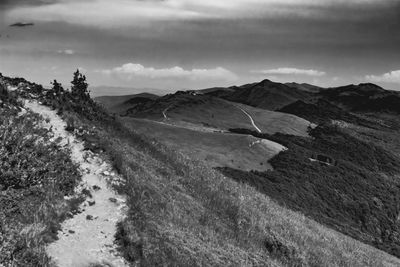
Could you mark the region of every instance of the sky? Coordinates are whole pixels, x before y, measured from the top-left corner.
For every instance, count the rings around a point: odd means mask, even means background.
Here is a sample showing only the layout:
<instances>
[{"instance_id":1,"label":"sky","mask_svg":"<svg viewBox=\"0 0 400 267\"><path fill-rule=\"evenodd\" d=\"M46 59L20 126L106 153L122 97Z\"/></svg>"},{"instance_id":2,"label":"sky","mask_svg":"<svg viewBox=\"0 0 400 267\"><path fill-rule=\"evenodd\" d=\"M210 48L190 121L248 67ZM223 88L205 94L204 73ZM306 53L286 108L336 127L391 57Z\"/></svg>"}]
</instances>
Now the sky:
<instances>
[{"instance_id":1,"label":"sky","mask_svg":"<svg viewBox=\"0 0 400 267\"><path fill-rule=\"evenodd\" d=\"M74 71L78 68L87 75L89 85L140 88L156 88L165 93L183 89L198 89L210 87L238 85L268 79L280 82L304 82L326 87L371 82L391 90L400 90L400 0L169 0L0 0L0 72L8 76L20 76L48 87L53 79L60 81L67 87ZM16 27L8 26L17 22L34 23L34 26Z\"/></svg>"}]
</instances>

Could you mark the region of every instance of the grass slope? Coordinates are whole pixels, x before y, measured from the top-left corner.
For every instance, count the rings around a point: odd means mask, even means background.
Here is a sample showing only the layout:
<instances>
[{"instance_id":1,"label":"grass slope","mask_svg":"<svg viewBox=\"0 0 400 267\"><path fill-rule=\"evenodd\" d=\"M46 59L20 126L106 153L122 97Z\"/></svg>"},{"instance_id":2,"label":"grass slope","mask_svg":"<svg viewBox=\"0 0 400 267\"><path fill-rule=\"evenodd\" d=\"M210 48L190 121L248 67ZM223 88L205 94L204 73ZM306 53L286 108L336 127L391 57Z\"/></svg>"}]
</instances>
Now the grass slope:
<instances>
[{"instance_id":1,"label":"grass slope","mask_svg":"<svg viewBox=\"0 0 400 267\"><path fill-rule=\"evenodd\" d=\"M255 138L249 135L247 136L235 134L205 132L187 129L180 127L172 126L147 120L128 118L123 118L125 125L143 135L155 139L188 155L195 160L202 161L208 165L214 167L221 167L223 166L236 168L244 170L266 170L272 168L267 161L281 151L282 146L272 142L267 142L261 143L259 138Z\"/></svg>"},{"instance_id":2,"label":"grass slope","mask_svg":"<svg viewBox=\"0 0 400 267\"><path fill-rule=\"evenodd\" d=\"M119 189L127 194L129 210L127 219L119 225L118 239L123 253L129 261L140 266L326 266L395 266L400 264L399 260L383 252L321 225L299 213L286 209L252 187L225 177L209 168L135 132L126 128L120 123L94 124L85 120L82 124L88 127L95 125L98 132L99 143L114 160L115 165L126 179L126 185Z\"/></svg>"},{"instance_id":3,"label":"grass slope","mask_svg":"<svg viewBox=\"0 0 400 267\"><path fill-rule=\"evenodd\" d=\"M52 263L45 251L46 244L57 238L57 232L59 228L59 224L73 209L77 208L78 198L67 203L64 199L64 195L70 194L81 178L77 166L70 161L69 152L59 148L56 141L49 140L51 133L41 127L42 118L29 112L22 113L17 100L10 101L10 97L0 93L0 266L48 266Z\"/></svg>"},{"instance_id":4,"label":"grass slope","mask_svg":"<svg viewBox=\"0 0 400 267\"><path fill-rule=\"evenodd\" d=\"M261 130L264 133L272 134L279 133L294 135L299 136L308 136L308 128L314 125L308 121L297 116L292 115L285 113L260 109L245 105L241 104L236 104L241 108L250 114L253 118L256 124Z\"/></svg>"},{"instance_id":5,"label":"grass slope","mask_svg":"<svg viewBox=\"0 0 400 267\"><path fill-rule=\"evenodd\" d=\"M226 168L222 170L226 175L240 181L249 183L261 192L294 209L299 210L318 221L364 242L368 243L395 255L400 256L400 230L398 224L400 193L399 173L400 167L399 157L373 144L361 141L335 126L322 126L312 131L313 139L278 134L266 137L288 147L287 151L281 153L270 161L275 171L269 172L245 172ZM326 155L337 161L337 165L329 166L308 160L314 155ZM254 132L254 136L263 136Z\"/></svg>"},{"instance_id":6,"label":"grass slope","mask_svg":"<svg viewBox=\"0 0 400 267\"><path fill-rule=\"evenodd\" d=\"M181 92L176 94L163 97L152 102L145 103L137 107L130 110L128 114L133 117L146 118L154 120L159 120L164 118L163 113L168 117L170 123L177 123L182 122L214 129L227 130L231 128L241 128L254 129L249 118L241 109L249 113L253 118L256 124L263 132L272 134L278 132L295 135L306 136L308 127L311 123L304 119L291 115L285 113L270 111L228 101L218 98L206 95L195 95L188 93Z\"/></svg>"}]
</instances>

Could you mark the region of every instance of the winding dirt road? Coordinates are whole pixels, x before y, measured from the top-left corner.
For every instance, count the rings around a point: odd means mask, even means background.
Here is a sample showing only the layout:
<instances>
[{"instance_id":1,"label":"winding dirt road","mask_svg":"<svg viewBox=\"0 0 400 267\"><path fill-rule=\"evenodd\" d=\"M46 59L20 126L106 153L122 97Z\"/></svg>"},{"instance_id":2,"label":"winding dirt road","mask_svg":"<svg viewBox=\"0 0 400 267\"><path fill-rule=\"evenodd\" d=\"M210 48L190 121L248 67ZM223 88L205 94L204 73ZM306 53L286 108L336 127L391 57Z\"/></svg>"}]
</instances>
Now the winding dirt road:
<instances>
[{"instance_id":1,"label":"winding dirt road","mask_svg":"<svg viewBox=\"0 0 400 267\"><path fill-rule=\"evenodd\" d=\"M173 106L168 106L167 108L162 111L162 114L165 119L168 119L167 115L167 111Z\"/></svg>"},{"instance_id":2,"label":"winding dirt road","mask_svg":"<svg viewBox=\"0 0 400 267\"><path fill-rule=\"evenodd\" d=\"M262 133L262 132L258 126L256 125L254 120L250 114L239 106L235 105L234 106L239 109L250 119L251 123L256 130L260 133Z\"/></svg>"}]
</instances>

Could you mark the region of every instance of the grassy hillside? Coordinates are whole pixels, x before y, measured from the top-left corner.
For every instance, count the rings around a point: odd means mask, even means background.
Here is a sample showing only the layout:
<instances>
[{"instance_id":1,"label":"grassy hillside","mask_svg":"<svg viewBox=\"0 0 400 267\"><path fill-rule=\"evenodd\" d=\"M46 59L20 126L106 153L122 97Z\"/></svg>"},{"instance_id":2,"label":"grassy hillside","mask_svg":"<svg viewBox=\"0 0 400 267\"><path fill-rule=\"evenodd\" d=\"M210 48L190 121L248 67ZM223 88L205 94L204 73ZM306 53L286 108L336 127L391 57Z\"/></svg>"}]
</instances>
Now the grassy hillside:
<instances>
[{"instance_id":1,"label":"grassy hillside","mask_svg":"<svg viewBox=\"0 0 400 267\"><path fill-rule=\"evenodd\" d=\"M264 109L260 109L245 105L241 104L236 105L241 108L250 114L253 118L256 124L261 130L264 133L272 134L276 133L280 133L293 135L300 136L308 136L308 128L314 125L309 121L297 116L292 116L286 113L266 110Z\"/></svg>"},{"instance_id":2,"label":"grassy hillside","mask_svg":"<svg viewBox=\"0 0 400 267\"><path fill-rule=\"evenodd\" d=\"M188 129L159 123L154 121L128 118L123 118L124 124L138 133L154 139L186 154L195 160L201 161L212 167L230 167L245 170L257 170L261 171L270 169L271 167L268 161L270 159L281 151L282 146L273 142L261 142L261 139L249 135L247 136L235 134L212 132L206 132Z\"/></svg>"},{"instance_id":3,"label":"grassy hillside","mask_svg":"<svg viewBox=\"0 0 400 267\"><path fill-rule=\"evenodd\" d=\"M165 119L164 115L168 118L167 123L184 125L186 123L201 127L219 130L227 130L231 128L241 128L254 129L250 119L245 112L249 113L252 117L256 124L263 132L272 134L278 132L303 136L307 136L307 129L310 123L304 119L284 113L270 111L224 100L216 97L179 92L179 93L156 99L155 101L143 103L129 110L128 115L137 118L145 118L155 120Z\"/></svg>"},{"instance_id":4,"label":"grassy hillside","mask_svg":"<svg viewBox=\"0 0 400 267\"><path fill-rule=\"evenodd\" d=\"M398 220L400 195L400 188L399 179L400 161L398 156L375 145L358 139L350 135L336 126L321 126L311 131L313 139L277 134L273 136L264 136L269 139L282 144L289 148L270 161L275 171L265 172L245 172L226 168L222 170L228 176L251 185L261 192L294 209L298 210L320 222L364 242L368 243L395 255L400 256L400 245ZM309 160L319 155L333 159L332 165ZM254 136L263 137L254 132Z\"/></svg>"},{"instance_id":5,"label":"grassy hillside","mask_svg":"<svg viewBox=\"0 0 400 267\"><path fill-rule=\"evenodd\" d=\"M0 78L0 266L49 266L50 260L45 251L46 244L57 238L57 232L61 221L78 207L79 199L73 199L68 202L64 200L64 196L71 193L81 177L77 167L70 159L69 152L57 146L57 140L51 140L51 131L41 128L42 118L21 108L21 104L13 93L7 93Z\"/></svg>"},{"instance_id":6,"label":"grassy hillside","mask_svg":"<svg viewBox=\"0 0 400 267\"><path fill-rule=\"evenodd\" d=\"M111 125L96 124L100 144L114 160L114 164L126 178L126 185L119 189L128 194L129 216L119 226L118 239L125 257L141 266L156 266L166 264L170 266L352 266L396 266L400 263L397 259L378 250L321 225L299 213L291 211L279 205L264 194L260 193L251 186L227 178L205 166L135 132L117 122ZM84 121L83 125L90 126L90 122Z\"/></svg>"}]
</instances>

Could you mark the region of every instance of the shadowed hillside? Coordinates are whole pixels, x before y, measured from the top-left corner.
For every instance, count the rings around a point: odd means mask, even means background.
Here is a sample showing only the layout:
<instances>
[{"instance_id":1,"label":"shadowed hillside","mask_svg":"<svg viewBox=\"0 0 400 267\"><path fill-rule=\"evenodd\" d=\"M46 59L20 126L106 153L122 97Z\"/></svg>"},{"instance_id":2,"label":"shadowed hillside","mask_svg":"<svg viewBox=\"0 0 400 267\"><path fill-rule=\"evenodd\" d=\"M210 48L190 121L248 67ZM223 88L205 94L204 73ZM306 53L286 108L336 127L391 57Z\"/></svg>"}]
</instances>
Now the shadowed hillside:
<instances>
[{"instance_id":1,"label":"shadowed hillside","mask_svg":"<svg viewBox=\"0 0 400 267\"><path fill-rule=\"evenodd\" d=\"M332 88L325 90L320 93L320 97L337 104L348 110L356 111L389 112L399 113L400 99L400 93L395 91L388 91L376 85L367 83L368 84L350 85L336 88Z\"/></svg>"},{"instance_id":2,"label":"shadowed hillside","mask_svg":"<svg viewBox=\"0 0 400 267\"><path fill-rule=\"evenodd\" d=\"M342 108L330 102L323 99L317 99L316 101L304 102L300 100L286 106L279 110L281 112L292 114L308 120L314 123L322 124L331 120L343 121L345 122L372 128L383 128L387 127L384 123L380 123L375 119L369 118L360 114L353 113Z\"/></svg>"}]
</instances>

